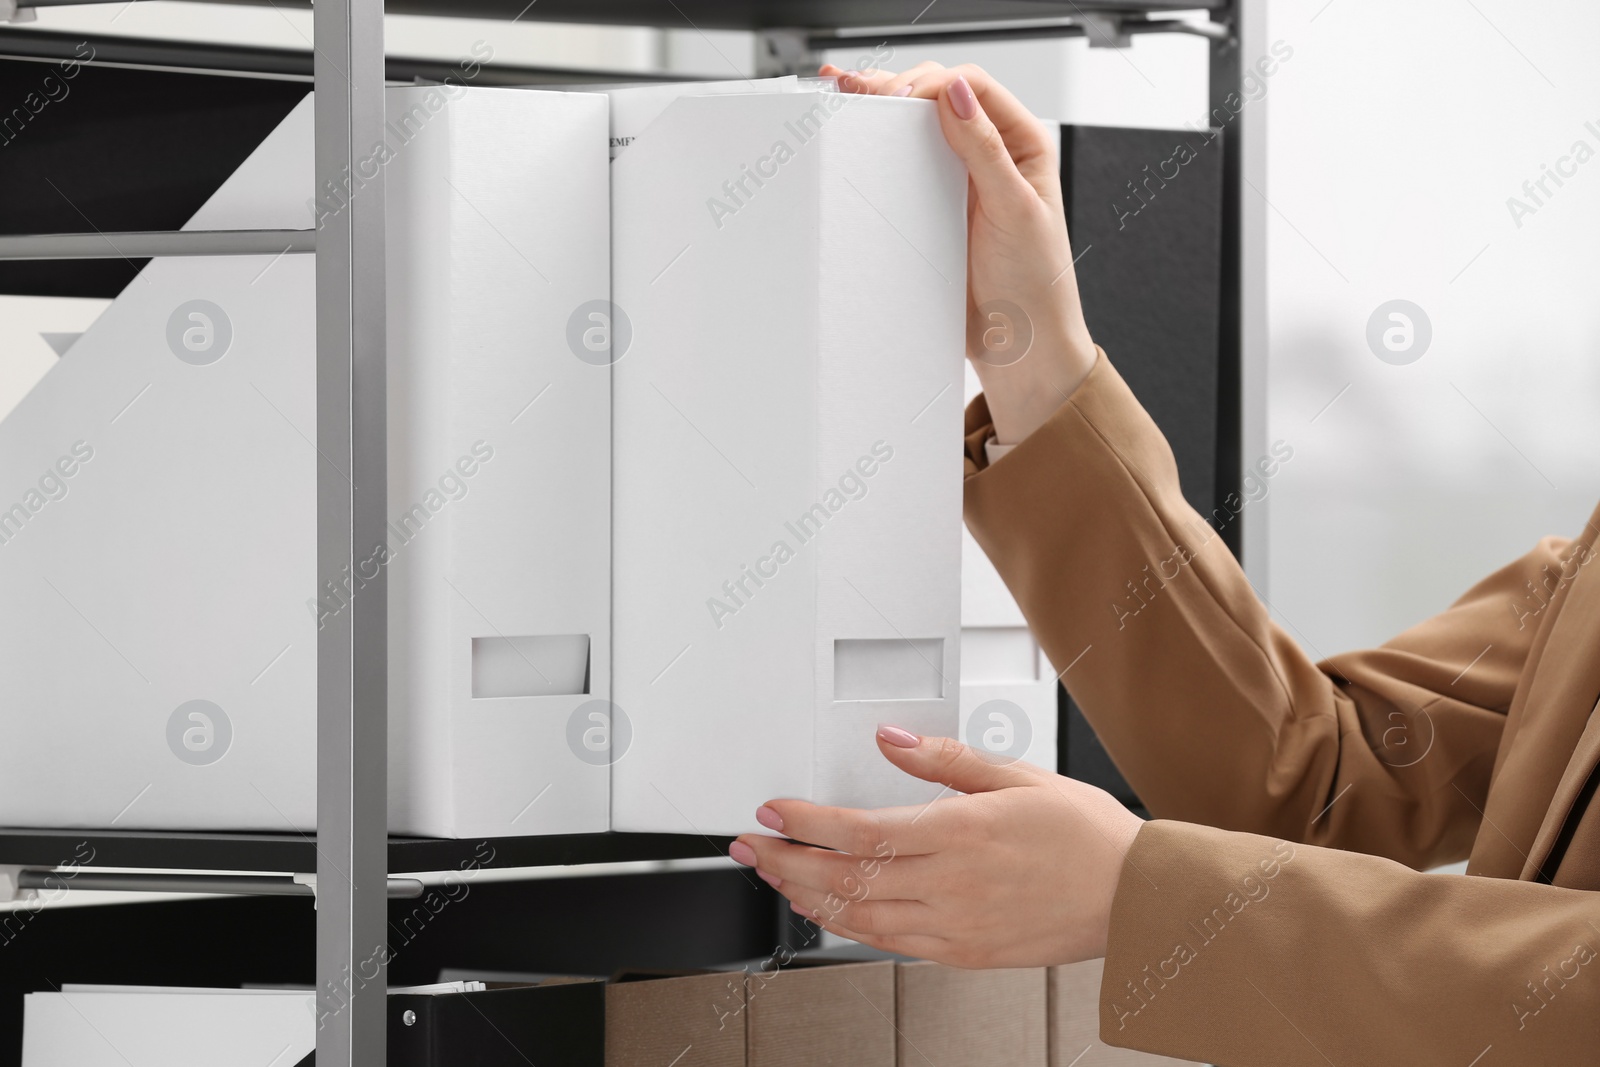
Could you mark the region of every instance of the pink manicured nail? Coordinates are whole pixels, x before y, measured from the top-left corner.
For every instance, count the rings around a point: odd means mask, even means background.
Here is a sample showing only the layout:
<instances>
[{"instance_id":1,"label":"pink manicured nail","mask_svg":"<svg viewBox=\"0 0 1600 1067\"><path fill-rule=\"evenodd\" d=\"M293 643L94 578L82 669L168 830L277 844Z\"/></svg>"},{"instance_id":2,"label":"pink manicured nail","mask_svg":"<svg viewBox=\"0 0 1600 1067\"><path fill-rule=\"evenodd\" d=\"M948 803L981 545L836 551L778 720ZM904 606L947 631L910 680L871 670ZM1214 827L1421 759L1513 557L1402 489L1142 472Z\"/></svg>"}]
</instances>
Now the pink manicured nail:
<instances>
[{"instance_id":1,"label":"pink manicured nail","mask_svg":"<svg viewBox=\"0 0 1600 1067\"><path fill-rule=\"evenodd\" d=\"M958 76L948 87L947 92L953 110L960 119L970 120L977 114L978 105L974 92L964 76Z\"/></svg>"},{"instance_id":2,"label":"pink manicured nail","mask_svg":"<svg viewBox=\"0 0 1600 1067\"><path fill-rule=\"evenodd\" d=\"M910 95L913 91L913 86L908 84L901 87L888 94L893 97L902 97Z\"/></svg>"},{"instance_id":3,"label":"pink manicured nail","mask_svg":"<svg viewBox=\"0 0 1600 1067\"><path fill-rule=\"evenodd\" d=\"M781 815L775 810L768 806L763 805L756 810L756 819L762 825L776 832L782 832L784 825Z\"/></svg>"},{"instance_id":4,"label":"pink manicured nail","mask_svg":"<svg viewBox=\"0 0 1600 1067\"><path fill-rule=\"evenodd\" d=\"M734 841L729 848L729 856L737 862L746 866L753 867L757 865L757 857L753 849L741 841Z\"/></svg>"},{"instance_id":5,"label":"pink manicured nail","mask_svg":"<svg viewBox=\"0 0 1600 1067\"><path fill-rule=\"evenodd\" d=\"M758 868L756 870L757 875L773 888L777 888L782 885L782 879Z\"/></svg>"},{"instance_id":6,"label":"pink manicured nail","mask_svg":"<svg viewBox=\"0 0 1600 1067\"><path fill-rule=\"evenodd\" d=\"M885 741L895 746L908 749L917 747L921 740L916 735L898 727L887 725L880 725L877 732L878 736Z\"/></svg>"}]
</instances>

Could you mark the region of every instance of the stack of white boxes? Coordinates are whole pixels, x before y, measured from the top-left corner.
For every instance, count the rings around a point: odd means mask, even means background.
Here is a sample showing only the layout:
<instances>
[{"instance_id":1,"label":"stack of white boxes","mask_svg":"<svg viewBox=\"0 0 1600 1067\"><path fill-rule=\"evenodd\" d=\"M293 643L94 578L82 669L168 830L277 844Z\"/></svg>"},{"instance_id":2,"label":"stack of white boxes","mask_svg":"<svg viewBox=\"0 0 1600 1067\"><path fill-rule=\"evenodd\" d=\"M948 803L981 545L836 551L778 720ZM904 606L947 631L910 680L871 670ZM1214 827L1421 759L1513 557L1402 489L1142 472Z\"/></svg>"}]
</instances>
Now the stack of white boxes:
<instances>
[{"instance_id":1,"label":"stack of white boxes","mask_svg":"<svg viewBox=\"0 0 1600 1067\"><path fill-rule=\"evenodd\" d=\"M389 538L347 575L315 572L315 441L313 257L170 258L152 261L0 427L0 529L0 678L10 742L0 749L0 825L287 831L315 827L316 630L382 568L390 581L390 829L400 833L463 837L607 830L745 831L759 802L783 794L865 806L918 801L936 790L889 767L872 740L879 721L939 735L958 731L961 383L965 278L964 174L926 101L841 96L783 79L748 92L657 101L658 115L609 167L606 95L426 86L388 90L389 141L357 164L345 189L312 189L312 106L304 100L191 221L189 228L301 228L344 207L383 166L388 223Z\"/></svg>"}]
</instances>

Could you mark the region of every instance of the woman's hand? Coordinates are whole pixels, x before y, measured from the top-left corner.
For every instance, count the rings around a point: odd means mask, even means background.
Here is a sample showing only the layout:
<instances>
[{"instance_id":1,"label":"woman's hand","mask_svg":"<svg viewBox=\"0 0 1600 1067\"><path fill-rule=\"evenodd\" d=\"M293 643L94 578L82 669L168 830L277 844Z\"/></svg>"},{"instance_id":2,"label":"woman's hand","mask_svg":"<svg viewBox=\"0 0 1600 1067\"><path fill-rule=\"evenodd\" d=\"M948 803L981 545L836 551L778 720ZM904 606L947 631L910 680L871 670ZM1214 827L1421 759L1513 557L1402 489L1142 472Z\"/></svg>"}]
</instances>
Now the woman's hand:
<instances>
[{"instance_id":1,"label":"woman's hand","mask_svg":"<svg viewBox=\"0 0 1600 1067\"><path fill-rule=\"evenodd\" d=\"M970 64L946 70L936 63L922 63L899 75L881 71L846 72L827 64L820 73L838 77L843 91L936 99L945 137L969 170L968 352L983 386L999 443L1017 444L1052 415L1094 366L1095 352L1081 309L1065 223L1056 147L1039 120L982 70Z\"/></svg>"},{"instance_id":2,"label":"woman's hand","mask_svg":"<svg viewBox=\"0 0 1600 1067\"><path fill-rule=\"evenodd\" d=\"M877 948L963 967L1024 967L1070 963L1105 955L1110 909L1124 861L1142 821L1104 791L1021 762L1004 762L947 738L916 736L894 727L880 727L877 740L884 756L907 773L969 795L944 796L923 807L870 810L823 807L799 800L773 800L756 812L762 824L794 841L754 834L741 836L730 848L732 859L750 866L791 901L792 909L835 933Z\"/></svg>"}]
</instances>

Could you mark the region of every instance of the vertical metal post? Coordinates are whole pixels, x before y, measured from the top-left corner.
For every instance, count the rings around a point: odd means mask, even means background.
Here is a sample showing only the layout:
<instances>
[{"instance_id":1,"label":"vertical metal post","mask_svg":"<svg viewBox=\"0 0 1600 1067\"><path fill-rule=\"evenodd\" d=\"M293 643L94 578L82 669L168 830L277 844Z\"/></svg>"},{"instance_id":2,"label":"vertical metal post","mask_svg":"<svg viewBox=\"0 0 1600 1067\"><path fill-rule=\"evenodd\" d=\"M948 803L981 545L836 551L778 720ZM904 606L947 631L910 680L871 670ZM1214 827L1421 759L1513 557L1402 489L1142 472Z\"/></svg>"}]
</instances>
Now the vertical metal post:
<instances>
[{"instance_id":1,"label":"vertical metal post","mask_svg":"<svg viewBox=\"0 0 1600 1067\"><path fill-rule=\"evenodd\" d=\"M318 638L318 770L317 1059L320 1067L383 1067L385 1059L387 904L387 634L385 574L373 555L385 538L386 509L385 253L383 176L373 155L384 134L383 0L319 0L314 9L315 166L317 211L316 310L317 443L321 452L317 481L317 579L343 589L348 604L324 617Z\"/></svg>"},{"instance_id":2,"label":"vertical metal post","mask_svg":"<svg viewBox=\"0 0 1600 1067\"><path fill-rule=\"evenodd\" d=\"M1240 492L1244 465L1267 453L1267 396L1266 149L1265 140L1270 92L1246 105L1234 123L1225 146L1223 366L1231 377L1222 383L1233 411L1224 413L1234 433L1229 440L1235 452L1219 456L1219 476L1229 480L1218 492ZM1226 93L1240 92L1243 70L1269 56L1265 5L1254 0L1233 0L1228 16L1233 42L1215 42L1212 47L1212 106L1220 106ZM1236 526L1231 544L1255 587L1265 596L1268 571L1267 549L1268 501L1260 501Z\"/></svg>"},{"instance_id":3,"label":"vertical metal post","mask_svg":"<svg viewBox=\"0 0 1600 1067\"><path fill-rule=\"evenodd\" d=\"M1236 187L1238 200L1237 229L1239 244L1240 384L1242 459L1248 464L1269 453L1268 405L1269 353L1268 265L1267 260L1269 207L1267 133L1272 96L1270 90L1242 113ZM1234 16L1241 63L1258 61L1272 52L1268 36L1268 5L1262 0L1234 0ZM1262 500L1254 514L1243 517L1243 556L1247 573L1261 593L1268 596L1268 529L1273 501Z\"/></svg>"},{"instance_id":4,"label":"vertical metal post","mask_svg":"<svg viewBox=\"0 0 1600 1067\"><path fill-rule=\"evenodd\" d=\"M1243 467L1267 451L1266 403L1267 353L1266 264L1265 141L1267 96L1247 102L1224 134L1223 270L1220 343L1222 375L1219 385L1221 443L1218 454L1216 500L1241 491ZM1229 114L1229 94L1241 94L1243 70L1270 54L1266 37L1266 8L1256 0L1234 0L1227 12L1214 12L1212 17L1226 21L1232 31L1228 39L1213 40L1210 51L1210 101L1213 114ZM1231 549L1240 556L1246 571L1257 588L1265 593L1267 512L1264 500L1223 534Z\"/></svg>"}]
</instances>

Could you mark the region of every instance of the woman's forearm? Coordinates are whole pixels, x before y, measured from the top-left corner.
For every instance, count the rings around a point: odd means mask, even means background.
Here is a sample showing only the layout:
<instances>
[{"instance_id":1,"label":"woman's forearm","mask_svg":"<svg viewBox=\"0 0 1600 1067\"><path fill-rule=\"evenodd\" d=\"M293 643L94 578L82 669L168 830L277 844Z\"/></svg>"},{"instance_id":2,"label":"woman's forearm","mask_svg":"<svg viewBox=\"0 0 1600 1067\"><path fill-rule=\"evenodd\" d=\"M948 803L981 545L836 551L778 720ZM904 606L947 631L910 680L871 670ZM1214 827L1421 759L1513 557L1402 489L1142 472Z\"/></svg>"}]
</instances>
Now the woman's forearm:
<instances>
[{"instance_id":1,"label":"woman's forearm","mask_svg":"<svg viewBox=\"0 0 1600 1067\"><path fill-rule=\"evenodd\" d=\"M1021 442L1046 422L1076 390L1094 366L1097 352L1079 315L1077 326L1065 321L1044 336L1035 336L1029 354L1015 363L996 365L979 358L972 362L984 391L998 444L1013 445Z\"/></svg>"}]
</instances>

